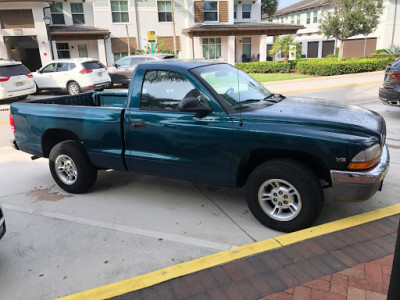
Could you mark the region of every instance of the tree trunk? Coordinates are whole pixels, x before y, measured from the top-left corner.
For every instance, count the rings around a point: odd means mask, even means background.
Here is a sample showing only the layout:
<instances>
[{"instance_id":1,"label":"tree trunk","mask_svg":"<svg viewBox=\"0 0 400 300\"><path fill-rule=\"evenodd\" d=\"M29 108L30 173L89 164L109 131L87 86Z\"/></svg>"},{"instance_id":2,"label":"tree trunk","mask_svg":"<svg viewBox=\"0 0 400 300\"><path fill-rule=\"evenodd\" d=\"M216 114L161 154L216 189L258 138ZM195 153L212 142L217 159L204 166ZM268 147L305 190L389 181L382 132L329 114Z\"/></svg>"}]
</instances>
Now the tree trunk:
<instances>
[{"instance_id":1,"label":"tree trunk","mask_svg":"<svg viewBox=\"0 0 400 300\"><path fill-rule=\"evenodd\" d=\"M341 43L340 50L339 48L338 60L341 60L343 57L344 45L344 41L340 41Z\"/></svg>"},{"instance_id":2,"label":"tree trunk","mask_svg":"<svg viewBox=\"0 0 400 300\"><path fill-rule=\"evenodd\" d=\"M284 62L287 63L288 61L288 52L284 52Z\"/></svg>"}]
</instances>

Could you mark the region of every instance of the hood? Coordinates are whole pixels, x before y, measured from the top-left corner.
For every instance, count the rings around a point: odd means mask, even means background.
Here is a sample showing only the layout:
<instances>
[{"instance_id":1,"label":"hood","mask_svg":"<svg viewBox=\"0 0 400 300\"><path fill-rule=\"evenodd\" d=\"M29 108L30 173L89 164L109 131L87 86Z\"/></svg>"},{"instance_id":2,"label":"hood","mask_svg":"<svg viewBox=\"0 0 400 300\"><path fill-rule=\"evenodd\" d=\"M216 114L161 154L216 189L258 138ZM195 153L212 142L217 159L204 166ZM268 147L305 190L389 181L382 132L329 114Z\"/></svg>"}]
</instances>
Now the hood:
<instances>
[{"instance_id":1,"label":"hood","mask_svg":"<svg viewBox=\"0 0 400 300\"><path fill-rule=\"evenodd\" d=\"M284 99L280 102L258 110L240 113L243 120L258 120L273 121L289 123L297 123L334 128L339 128L352 131L357 131L373 135L379 138L383 132L385 125L384 119L377 113L357 106L347 105L343 105L324 100L309 98L292 97Z\"/></svg>"}]
</instances>

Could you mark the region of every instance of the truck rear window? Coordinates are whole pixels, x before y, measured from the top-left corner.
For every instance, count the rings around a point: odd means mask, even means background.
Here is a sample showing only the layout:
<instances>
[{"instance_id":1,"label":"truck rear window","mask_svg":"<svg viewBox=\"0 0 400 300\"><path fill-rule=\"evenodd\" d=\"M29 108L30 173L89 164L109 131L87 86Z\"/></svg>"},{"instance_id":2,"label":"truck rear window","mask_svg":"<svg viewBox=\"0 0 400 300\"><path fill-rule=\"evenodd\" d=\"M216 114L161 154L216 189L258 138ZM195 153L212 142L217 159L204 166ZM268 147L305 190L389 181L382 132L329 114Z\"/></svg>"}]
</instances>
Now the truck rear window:
<instances>
[{"instance_id":1,"label":"truck rear window","mask_svg":"<svg viewBox=\"0 0 400 300\"><path fill-rule=\"evenodd\" d=\"M8 76L6 77L23 75L30 73L30 72L26 67L21 64L17 65L1 66L0 67L0 76Z\"/></svg>"},{"instance_id":2,"label":"truck rear window","mask_svg":"<svg viewBox=\"0 0 400 300\"><path fill-rule=\"evenodd\" d=\"M82 63L83 67L90 70L97 69L105 68L105 66L99 62L97 61L93 61L89 62Z\"/></svg>"}]
</instances>

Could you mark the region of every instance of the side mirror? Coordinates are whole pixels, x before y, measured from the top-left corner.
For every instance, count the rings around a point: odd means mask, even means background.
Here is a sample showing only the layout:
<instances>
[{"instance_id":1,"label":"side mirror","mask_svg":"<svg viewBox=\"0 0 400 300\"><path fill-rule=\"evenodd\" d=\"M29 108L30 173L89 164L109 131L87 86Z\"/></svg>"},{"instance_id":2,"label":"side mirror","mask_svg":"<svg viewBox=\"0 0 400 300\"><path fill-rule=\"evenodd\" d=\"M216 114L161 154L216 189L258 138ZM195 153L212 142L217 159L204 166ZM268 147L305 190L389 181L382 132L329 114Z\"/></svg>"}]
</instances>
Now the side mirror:
<instances>
[{"instance_id":1,"label":"side mirror","mask_svg":"<svg viewBox=\"0 0 400 300\"><path fill-rule=\"evenodd\" d=\"M116 68L118 68L120 66L116 63L115 63L112 65Z\"/></svg>"},{"instance_id":2,"label":"side mirror","mask_svg":"<svg viewBox=\"0 0 400 300\"><path fill-rule=\"evenodd\" d=\"M177 109L181 112L191 112L195 113L200 116L205 116L212 112L212 109L203 97L199 96L200 97L190 97L182 99L179 103Z\"/></svg>"}]
</instances>

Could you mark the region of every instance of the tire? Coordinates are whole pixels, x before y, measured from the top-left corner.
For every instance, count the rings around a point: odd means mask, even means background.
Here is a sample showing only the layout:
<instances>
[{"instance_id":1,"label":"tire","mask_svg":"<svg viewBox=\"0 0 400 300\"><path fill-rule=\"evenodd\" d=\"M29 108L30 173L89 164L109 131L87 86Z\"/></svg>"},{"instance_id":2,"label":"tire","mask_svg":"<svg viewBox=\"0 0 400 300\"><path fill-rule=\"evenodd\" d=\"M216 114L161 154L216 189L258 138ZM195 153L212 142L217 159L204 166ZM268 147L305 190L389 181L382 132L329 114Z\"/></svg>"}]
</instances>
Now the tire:
<instances>
[{"instance_id":1,"label":"tire","mask_svg":"<svg viewBox=\"0 0 400 300\"><path fill-rule=\"evenodd\" d=\"M29 96L27 95L23 95L25 96L21 96L16 99L20 100L23 100L27 98Z\"/></svg>"},{"instance_id":2,"label":"tire","mask_svg":"<svg viewBox=\"0 0 400 300\"><path fill-rule=\"evenodd\" d=\"M36 89L35 93L32 94L37 95L38 95L42 92L41 91L38 87L36 83Z\"/></svg>"},{"instance_id":3,"label":"tire","mask_svg":"<svg viewBox=\"0 0 400 300\"><path fill-rule=\"evenodd\" d=\"M75 82L70 82L67 87L67 90L70 95L76 95L80 93L81 91L79 84Z\"/></svg>"},{"instance_id":4,"label":"tire","mask_svg":"<svg viewBox=\"0 0 400 300\"><path fill-rule=\"evenodd\" d=\"M95 183L97 179L97 170L92 164L82 144L77 141L70 140L59 143L52 148L49 157L49 167L53 178L62 189L68 192L77 194L84 193L90 189Z\"/></svg>"},{"instance_id":5,"label":"tire","mask_svg":"<svg viewBox=\"0 0 400 300\"><path fill-rule=\"evenodd\" d=\"M313 172L303 165L291 160L280 159L266 162L257 167L249 176L246 186L246 195L248 207L256 219L261 223L269 228L284 232L290 232L302 229L311 226L321 211L323 204L323 192L318 179Z\"/></svg>"}]
</instances>

